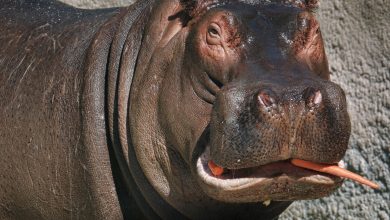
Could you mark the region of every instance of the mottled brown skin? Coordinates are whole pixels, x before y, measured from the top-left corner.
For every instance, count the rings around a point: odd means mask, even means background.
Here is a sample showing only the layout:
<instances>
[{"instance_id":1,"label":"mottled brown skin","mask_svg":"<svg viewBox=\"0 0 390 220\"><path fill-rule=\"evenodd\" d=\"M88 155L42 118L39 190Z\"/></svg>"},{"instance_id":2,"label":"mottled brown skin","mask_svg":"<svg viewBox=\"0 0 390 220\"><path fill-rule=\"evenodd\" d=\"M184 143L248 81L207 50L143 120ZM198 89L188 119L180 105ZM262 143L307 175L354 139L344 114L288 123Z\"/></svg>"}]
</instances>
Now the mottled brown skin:
<instances>
[{"instance_id":1,"label":"mottled brown skin","mask_svg":"<svg viewBox=\"0 0 390 220\"><path fill-rule=\"evenodd\" d=\"M262 1L160 0L140 1L129 7L100 10L85 10L75 9L55 1L7 1L0 2L0 149L2 158L0 165L0 219L221 219L275 219L293 200L318 198L328 195L341 185L341 179L289 166L286 160L293 158L325 163L337 163L345 153L350 132L350 123L346 109L345 96L340 87L329 81L329 71L320 31L312 11L316 7L317 1L289 1L275 0L272 4ZM219 177L213 176L206 165L211 160L227 171ZM269 206L262 202L272 200Z\"/></svg>"}]
</instances>

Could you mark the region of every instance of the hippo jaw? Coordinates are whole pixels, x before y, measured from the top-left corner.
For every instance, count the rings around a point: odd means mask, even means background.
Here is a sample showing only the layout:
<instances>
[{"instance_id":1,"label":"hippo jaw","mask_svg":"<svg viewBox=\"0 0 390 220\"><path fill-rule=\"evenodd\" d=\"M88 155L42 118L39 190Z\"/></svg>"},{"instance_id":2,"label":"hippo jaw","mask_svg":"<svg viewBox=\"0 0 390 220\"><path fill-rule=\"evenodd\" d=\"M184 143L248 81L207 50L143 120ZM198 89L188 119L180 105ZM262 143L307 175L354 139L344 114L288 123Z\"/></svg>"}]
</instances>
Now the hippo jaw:
<instances>
[{"instance_id":1,"label":"hippo jaw","mask_svg":"<svg viewBox=\"0 0 390 220\"><path fill-rule=\"evenodd\" d=\"M293 165L287 160L275 162L256 167L245 169L229 170L220 176L214 176L207 164L211 159L209 152L209 148L207 145L206 149L198 159L196 163L196 170L198 178L203 190L210 196L220 201L238 203L273 201L287 201L322 198L329 195L342 184L342 178L300 168ZM344 163L340 160L339 166L343 167Z\"/></svg>"}]
</instances>

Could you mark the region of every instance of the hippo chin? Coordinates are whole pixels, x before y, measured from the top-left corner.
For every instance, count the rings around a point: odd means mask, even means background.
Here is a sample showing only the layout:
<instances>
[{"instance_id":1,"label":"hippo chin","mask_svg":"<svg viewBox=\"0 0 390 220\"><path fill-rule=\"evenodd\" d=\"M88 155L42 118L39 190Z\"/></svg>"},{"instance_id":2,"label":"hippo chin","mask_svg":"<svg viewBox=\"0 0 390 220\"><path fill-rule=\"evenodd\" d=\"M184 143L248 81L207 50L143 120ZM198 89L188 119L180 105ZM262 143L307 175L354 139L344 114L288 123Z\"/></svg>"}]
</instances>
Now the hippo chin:
<instances>
[{"instance_id":1,"label":"hippo chin","mask_svg":"<svg viewBox=\"0 0 390 220\"><path fill-rule=\"evenodd\" d=\"M320 198L329 195L343 183L341 178L295 167L289 161L294 158L320 163L335 164L341 160L346 151L350 134L350 123L344 93L340 87L329 80L329 71L319 25L312 12L317 7L318 1L312 0L273 1L253 0L159 0L139 1L130 7L99 10L80 10L52 0L3 1L0 5L0 120L1 166L0 195L0 219L38 218L43 219L95 218L100 219L256 219L274 219L295 200ZM216 176L209 165L212 162L224 171Z\"/></svg>"}]
</instances>

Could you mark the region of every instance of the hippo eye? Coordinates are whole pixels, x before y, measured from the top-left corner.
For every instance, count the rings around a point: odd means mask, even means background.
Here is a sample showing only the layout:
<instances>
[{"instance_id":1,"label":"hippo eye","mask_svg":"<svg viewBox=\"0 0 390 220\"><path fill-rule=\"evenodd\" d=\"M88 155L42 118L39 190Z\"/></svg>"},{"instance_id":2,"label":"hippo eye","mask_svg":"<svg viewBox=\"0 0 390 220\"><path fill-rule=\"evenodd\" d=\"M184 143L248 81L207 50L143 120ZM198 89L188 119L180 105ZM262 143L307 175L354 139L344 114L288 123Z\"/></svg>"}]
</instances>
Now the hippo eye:
<instances>
[{"instance_id":1,"label":"hippo eye","mask_svg":"<svg viewBox=\"0 0 390 220\"><path fill-rule=\"evenodd\" d=\"M210 44L218 44L220 41L221 36L220 35L221 30L219 26L215 23L213 23L208 27L207 36L207 42Z\"/></svg>"},{"instance_id":2,"label":"hippo eye","mask_svg":"<svg viewBox=\"0 0 390 220\"><path fill-rule=\"evenodd\" d=\"M219 33L216 27L212 26L211 26L208 31L209 34L213 37L219 37Z\"/></svg>"}]
</instances>

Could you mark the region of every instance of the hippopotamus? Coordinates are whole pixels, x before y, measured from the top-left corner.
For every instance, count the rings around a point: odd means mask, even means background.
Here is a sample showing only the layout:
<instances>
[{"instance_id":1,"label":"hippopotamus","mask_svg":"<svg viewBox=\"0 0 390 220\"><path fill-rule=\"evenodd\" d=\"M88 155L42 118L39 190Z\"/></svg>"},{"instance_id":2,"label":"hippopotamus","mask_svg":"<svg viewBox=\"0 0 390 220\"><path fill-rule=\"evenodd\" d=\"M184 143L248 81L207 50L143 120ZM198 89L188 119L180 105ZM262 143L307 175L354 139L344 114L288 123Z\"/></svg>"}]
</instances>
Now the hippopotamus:
<instances>
[{"instance_id":1,"label":"hippopotamus","mask_svg":"<svg viewBox=\"0 0 390 220\"><path fill-rule=\"evenodd\" d=\"M330 73L319 24L314 15L319 1L307 0L152 0L138 1L129 7L92 10L78 9L53 0L7 0L0 3L0 189L0 219L275 219L294 201L320 198L329 195L343 183L342 178L293 166L289 161L295 158L319 163L336 164L341 160L346 151L350 134L350 124L344 91L338 85L330 81ZM210 162L224 171L216 176L210 167Z\"/></svg>"}]
</instances>

